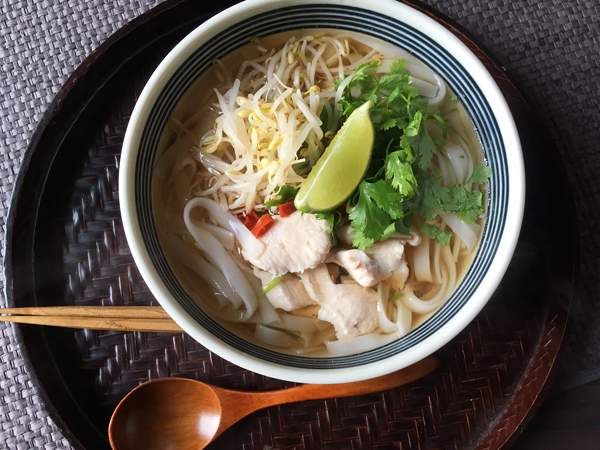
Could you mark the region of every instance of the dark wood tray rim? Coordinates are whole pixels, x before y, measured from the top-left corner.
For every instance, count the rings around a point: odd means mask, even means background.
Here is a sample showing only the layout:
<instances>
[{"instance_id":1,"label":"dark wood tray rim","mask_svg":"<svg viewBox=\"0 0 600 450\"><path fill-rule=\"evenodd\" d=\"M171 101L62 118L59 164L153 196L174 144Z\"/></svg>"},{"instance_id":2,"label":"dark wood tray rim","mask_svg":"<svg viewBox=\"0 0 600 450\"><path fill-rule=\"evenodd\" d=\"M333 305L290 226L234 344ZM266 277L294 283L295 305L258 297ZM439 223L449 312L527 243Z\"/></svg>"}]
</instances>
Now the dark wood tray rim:
<instances>
[{"instance_id":1,"label":"dark wood tray rim","mask_svg":"<svg viewBox=\"0 0 600 450\"><path fill-rule=\"evenodd\" d=\"M92 69L97 69L99 63L108 58L116 45L121 42L123 38L133 35L137 30L165 12L175 8L186 0L169 0L154 7L130 21L111 35L87 56L77 67L64 83L43 115L32 136L23 158L14 184L6 222L6 232L4 243L5 254L3 260L3 266L5 281L5 293L7 306L12 307L16 306L14 295L13 275L14 243L14 228L19 202L23 199L18 194L24 190L25 181L28 176L33 156L38 147L52 132L52 128L62 121L61 115L70 114L65 111L65 103L72 94L86 94L86 80ZM52 402L37 374L35 367L25 344L21 326L12 326L26 368L31 380L42 400L45 408L52 420L75 448L85 450L85 448L71 431ZM116 72L118 68L105 72L103 79L107 80ZM86 95L89 102L94 97L91 93L91 97ZM41 190L44 183L37 187ZM86 101L81 109L88 105Z\"/></svg>"},{"instance_id":2,"label":"dark wood tray rim","mask_svg":"<svg viewBox=\"0 0 600 450\"><path fill-rule=\"evenodd\" d=\"M15 233L14 226L21 197L30 169L32 159L36 150L42 142L50 137L54 127L59 126L65 115L77 116L93 97L86 96L87 100L78 112L66 112L68 99L74 94L87 94L86 84L92 72L97 70L104 60L109 59L123 39L132 35L140 28L152 21L156 17L176 8L187 0L168 0L135 18L114 33L97 48L91 52L66 81L51 103L34 131L21 164L20 169L15 181L8 213L6 225L4 268L6 297L8 306L15 306L13 278L15 249ZM500 421L496 423L487 431L486 438L478 443L478 448L504 448L514 442L539 406L552 375L556 359L566 328L569 302L551 313L553 317L540 339L553 336L553 348L548 349L553 356L545 361L543 367L545 371L544 382L540 390L532 393L518 387L513 397L513 401L507 406ZM477 55L492 74L502 89L508 88L519 94L524 102L531 104L499 65L489 56L490 52L484 49L470 38L465 30L451 19L423 4L413 0L400 0L442 23L465 43ZM73 446L80 449L85 449L68 427L58 411L52 403L38 375L25 343L20 326L14 326L14 331L27 371L43 402L46 410L53 421ZM536 375L532 372L531 364L537 355L537 350L532 356L529 364L521 380L521 384ZM117 71L118 67L112 70L105 70L99 78L107 80ZM519 413L519 420L503 426L509 415ZM575 248L572 256L575 268L579 267L579 251ZM36 187L43 192L43 182ZM573 281L578 278L575 271L572 275ZM572 229L576 230L577 224L573 220ZM554 139L560 141L560 136L554 135Z\"/></svg>"}]
</instances>

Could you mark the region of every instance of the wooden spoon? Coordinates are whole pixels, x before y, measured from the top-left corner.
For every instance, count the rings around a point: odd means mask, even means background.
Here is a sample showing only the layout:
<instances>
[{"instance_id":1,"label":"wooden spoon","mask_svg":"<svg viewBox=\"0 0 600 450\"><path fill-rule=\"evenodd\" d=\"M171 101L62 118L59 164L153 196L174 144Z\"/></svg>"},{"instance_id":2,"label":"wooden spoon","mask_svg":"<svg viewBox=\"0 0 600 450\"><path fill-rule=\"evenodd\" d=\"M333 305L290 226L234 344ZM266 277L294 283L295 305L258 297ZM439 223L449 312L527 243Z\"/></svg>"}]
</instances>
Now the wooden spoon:
<instances>
[{"instance_id":1,"label":"wooden spoon","mask_svg":"<svg viewBox=\"0 0 600 450\"><path fill-rule=\"evenodd\" d=\"M120 401L111 418L108 430L110 444L113 450L154 450L162 449L195 450L202 449L228 428L244 417L257 410L270 406L307 400L352 396L373 393L391 389L416 380L430 373L440 365L437 359L429 357L403 370L368 380L350 383L325 385L307 384L280 390L261 392L247 392L224 389L194 380L179 378L163 378L144 383L132 390Z\"/></svg>"}]
</instances>

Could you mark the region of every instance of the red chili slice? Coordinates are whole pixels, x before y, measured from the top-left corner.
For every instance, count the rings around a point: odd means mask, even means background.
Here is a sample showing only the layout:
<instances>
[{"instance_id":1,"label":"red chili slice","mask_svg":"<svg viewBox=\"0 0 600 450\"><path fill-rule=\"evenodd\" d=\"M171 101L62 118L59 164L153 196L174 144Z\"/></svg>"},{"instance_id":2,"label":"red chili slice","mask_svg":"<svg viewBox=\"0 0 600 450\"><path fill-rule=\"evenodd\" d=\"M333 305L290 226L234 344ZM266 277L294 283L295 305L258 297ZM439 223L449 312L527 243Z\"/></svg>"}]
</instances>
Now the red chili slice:
<instances>
[{"instance_id":1,"label":"red chili slice","mask_svg":"<svg viewBox=\"0 0 600 450\"><path fill-rule=\"evenodd\" d=\"M268 230L275 222L273 218L268 214L263 214L258 220L255 226L251 230L254 236L258 238L265 234Z\"/></svg>"},{"instance_id":2,"label":"red chili slice","mask_svg":"<svg viewBox=\"0 0 600 450\"><path fill-rule=\"evenodd\" d=\"M292 214L296 209L293 201L289 201L278 206L278 211L280 216L282 217L286 217Z\"/></svg>"},{"instance_id":3,"label":"red chili slice","mask_svg":"<svg viewBox=\"0 0 600 450\"><path fill-rule=\"evenodd\" d=\"M241 219L243 223L248 229L252 229L255 226L259 219L259 217L255 211L251 211L250 213L244 215L242 219Z\"/></svg>"}]
</instances>

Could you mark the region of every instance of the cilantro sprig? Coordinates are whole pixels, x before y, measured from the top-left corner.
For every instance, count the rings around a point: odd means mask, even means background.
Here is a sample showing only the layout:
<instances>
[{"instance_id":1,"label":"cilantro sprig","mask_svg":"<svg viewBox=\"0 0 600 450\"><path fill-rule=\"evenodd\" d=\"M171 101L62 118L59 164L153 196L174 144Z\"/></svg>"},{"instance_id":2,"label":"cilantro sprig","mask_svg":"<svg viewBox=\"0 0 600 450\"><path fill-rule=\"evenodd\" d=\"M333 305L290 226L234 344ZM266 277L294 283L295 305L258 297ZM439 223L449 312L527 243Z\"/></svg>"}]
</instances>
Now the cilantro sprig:
<instances>
[{"instance_id":1,"label":"cilantro sprig","mask_svg":"<svg viewBox=\"0 0 600 450\"><path fill-rule=\"evenodd\" d=\"M432 239L434 239L443 245L449 245L451 236L449 232L443 230L439 227L433 224L428 223L424 223L421 227L421 231L427 236Z\"/></svg>"},{"instance_id":2,"label":"cilantro sprig","mask_svg":"<svg viewBox=\"0 0 600 450\"><path fill-rule=\"evenodd\" d=\"M427 99L421 95L413 84L403 61L396 61L391 65L389 73L380 76L376 73L381 62L374 60L358 67L344 91L338 105L341 117L346 118L357 108L368 101L372 102L370 117L376 131L374 155L367 178L361 182L355 193L349 200L348 209L353 235L353 246L363 249L370 247L374 242L385 239L397 230L406 231L414 214L420 215L425 222L422 227L423 233L443 244L449 244L450 234L432 223L440 214L453 213L463 220L472 223L483 213L483 195L480 187L490 175L490 168L483 166L477 167L468 181L461 185L443 186L432 167L433 156L444 143L432 137L427 126L434 122L444 135L449 126L443 115L429 111Z\"/></svg>"}]
</instances>

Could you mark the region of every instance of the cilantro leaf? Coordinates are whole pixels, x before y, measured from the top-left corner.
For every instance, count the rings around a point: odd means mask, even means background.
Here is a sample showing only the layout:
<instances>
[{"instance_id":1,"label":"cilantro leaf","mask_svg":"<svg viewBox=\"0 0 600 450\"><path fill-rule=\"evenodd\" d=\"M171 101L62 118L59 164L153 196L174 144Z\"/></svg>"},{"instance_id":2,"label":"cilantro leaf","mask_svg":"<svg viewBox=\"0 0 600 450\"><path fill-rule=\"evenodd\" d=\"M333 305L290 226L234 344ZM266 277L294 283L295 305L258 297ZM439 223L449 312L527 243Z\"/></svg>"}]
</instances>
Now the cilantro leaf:
<instances>
[{"instance_id":1,"label":"cilantro leaf","mask_svg":"<svg viewBox=\"0 0 600 450\"><path fill-rule=\"evenodd\" d=\"M390 118L392 117L385 119L381 125L380 126L381 129L385 131L389 130L397 126L398 124L398 119L396 118Z\"/></svg>"},{"instance_id":2,"label":"cilantro leaf","mask_svg":"<svg viewBox=\"0 0 600 450\"><path fill-rule=\"evenodd\" d=\"M385 165L385 178L390 181L393 188L397 189L403 197L412 197L415 193L417 182L413 171L412 166L409 162L404 162L406 154L399 150L388 154Z\"/></svg>"},{"instance_id":3,"label":"cilantro leaf","mask_svg":"<svg viewBox=\"0 0 600 450\"><path fill-rule=\"evenodd\" d=\"M423 129L423 131L419 136L415 138L413 145L414 150L416 155L418 167L423 171L428 169L431 163L433 156L437 149L437 147L434 141L431 137L426 129Z\"/></svg>"},{"instance_id":4,"label":"cilantro leaf","mask_svg":"<svg viewBox=\"0 0 600 450\"><path fill-rule=\"evenodd\" d=\"M369 100L376 100L376 93L379 86L378 79L374 76L380 63L378 60L373 60L359 66L354 72L351 80L345 88L342 97L338 103L338 107L343 117L348 117L355 109Z\"/></svg>"},{"instance_id":5,"label":"cilantro leaf","mask_svg":"<svg viewBox=\"0 0 600 450\"><path fill-rule=\"evenodd\" d=\"M415 162L415 156L411 145L407 136L403 135L400 141L400 147L398 151L400 152L400 157L404 162L411 163Z\"/></svg>"},{"instance_id":6,"label":"cilantro leaf","mask_svg":"<svg viewBox=\"0 0 600 450\"><path fill-rule=\"evenodd\" d=\"M299 189L295 187L288 185L283 185L278 187L273 196L269 200L265 201L265 206L269 208L274 207L292 200L294 199Z\"/></svg>"},{"instance_id":7,"label":"cilantro leaf","mask_svg":"<svg viewBox=\"0 0 600 450\"><path fill-rule=\"evenodd\" d=\"M409 137L414 137L418 135L423 117L422 111L417 111L411 120L408 125L404 130L404 134Z\"/></svg>"},{"instance_id":8,"label":"cilantro leaf","mask_svg":"<svg viewBox=\"0 0 600 450\"><path fill-rule=\"evenodd\" d=\"M361 82L367 82L371 83L372 78L380 64L380 60L374 59L366 63L359 65L352 75L352 80L350 85L355 85Z\"/></svg>"},{"instance_id":9,"label":"cilantro leaf","mask_svg":"<svg viewBox=\"0 0 600 450\"><path fill-rule=\"evenodd\" d=\"M392 188L382 179L375 183L371 183L364 181L360 182L358 193L358 200L356 204L350 208L349 217L351 223L353 239L353 245L358 248L363 249L370 247L375 241L384 239L395 231L394 219L384 207L388 206L392 206L392 210L394 216L401 217L400 210L393 206ZM397 193L393 194L397 197Z\"/></svg>"},{"instance_id":10,"label":"cilantro leaf","mask_svg":"<svg viewBox=\"0 0 600 450\"><path fill-rule=\"evenodd\" d=\"M448 245L450 242L451 234L441 229L437 226L429 223L422 224L421 230L424 234L430 238L435 240L442 245Z\"/></svg>"},{"instance_id":11,"label":"cilantro leaf","mask_svg":"<svg viewBox=\"0 0 600 450\"><path fill-rule=\"evenodd\" d=\"M490 178L491 174L491 167L480 164L474 170L472 174L468 180L466 184L480 183L484 183Z\"/></svg>"},{"instance_id":12,"label":"cilantro leaf","mask_svg":"<svg viewBox=\"0 0 600 450\"><path fill-rule=\"evenodd\" d=\"M405 215L402 206L402 198L396 190L386 180L379 180L372 183L364 182L363 190L362 193L372 199L379 208L385 211L392 219L396 220L400 219Z\"/></svg>"},{"instance_id":13,"label":"cilantro leaf","mask_svg":"<svg viewBox=\"0 0 600 450\"><path fill-rule=\"evenodd\" d=\"M441 214L448 213L453 213L463 220L468 223L474 223L480 215L484 212L482 191L476 190L471 190L467 185L457 185L446 187L433 180L429 180L423 191L423 195L421 201L420 214L427 220L431 220Z\"/></svg>"}]
</instances>

